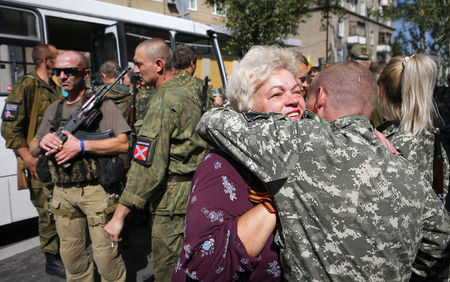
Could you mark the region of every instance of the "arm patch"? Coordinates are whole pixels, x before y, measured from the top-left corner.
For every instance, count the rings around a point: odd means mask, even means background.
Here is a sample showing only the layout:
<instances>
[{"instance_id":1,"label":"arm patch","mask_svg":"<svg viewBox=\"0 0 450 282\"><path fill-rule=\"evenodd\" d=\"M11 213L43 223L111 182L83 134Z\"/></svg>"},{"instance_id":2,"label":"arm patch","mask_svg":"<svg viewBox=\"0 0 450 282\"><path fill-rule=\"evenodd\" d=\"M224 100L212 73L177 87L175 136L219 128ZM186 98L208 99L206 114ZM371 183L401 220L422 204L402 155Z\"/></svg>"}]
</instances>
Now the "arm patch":
<instances>
[{"instance_id":1,"label":"arm patch","mask_svg":"<svg viewBox=\"0 0 450 282\"><path fill-rule=\"evenodd\" d=\"M17 103L6 103L2 112L2 120L5 121L16 121L18 117L19 104Z\"/></svg>"},{"instance_id":2,"label":"arm patch","mask_svg":"<svg viewBox=\"0 0 450 282\"><path fill-rule=\"evenodd\" d=\"M153 140L138 138L134 148L133 155L133 157L134 161L142 165L147 166L151 165L153 157L154 149L152 145L153 141Z\"/></svg>"}]
</instances>

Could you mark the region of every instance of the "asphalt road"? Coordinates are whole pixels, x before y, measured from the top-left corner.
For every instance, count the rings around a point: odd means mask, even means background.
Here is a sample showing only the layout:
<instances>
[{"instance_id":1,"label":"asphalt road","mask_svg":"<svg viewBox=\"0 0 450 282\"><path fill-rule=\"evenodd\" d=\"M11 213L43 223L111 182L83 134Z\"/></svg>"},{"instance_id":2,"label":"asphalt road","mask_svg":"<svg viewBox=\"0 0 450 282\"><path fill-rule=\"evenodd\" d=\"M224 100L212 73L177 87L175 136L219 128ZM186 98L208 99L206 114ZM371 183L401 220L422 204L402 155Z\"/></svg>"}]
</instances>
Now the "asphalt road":
<instances>
[{"instance_id":1,"label":"asphalt road","mask_svg":"<svg viewBox=\"0 0 450 282\"><path fill-rule=\"evenodd\" d=\"M22 243L18 241L5 245L0 248L0 281L17 282L37 281L41 282L62 282L66 280L53 276L45 274L45 258L44 254L40 252L39 247L28 248ZM139 223L129 227L124 237L124 242L119 246L127 268L127 281L149 282L154 281L153 274L153 261L151 256L149 228L147 224ZM19 253L14 255L1 259L8 252L12 250ZM37 237L32 237L26 241L33 241L36 246ZM27 237L22 234L19 238L22 240ZM16 230L11 230L10 234L18 231ZM35 236L34 232L30 232L31 236ZM4 235L1 241L5 242ZM34 223L29 223L34 226ZM6 233L8 231L2 230Z\"/></svg>"}]
</instances>

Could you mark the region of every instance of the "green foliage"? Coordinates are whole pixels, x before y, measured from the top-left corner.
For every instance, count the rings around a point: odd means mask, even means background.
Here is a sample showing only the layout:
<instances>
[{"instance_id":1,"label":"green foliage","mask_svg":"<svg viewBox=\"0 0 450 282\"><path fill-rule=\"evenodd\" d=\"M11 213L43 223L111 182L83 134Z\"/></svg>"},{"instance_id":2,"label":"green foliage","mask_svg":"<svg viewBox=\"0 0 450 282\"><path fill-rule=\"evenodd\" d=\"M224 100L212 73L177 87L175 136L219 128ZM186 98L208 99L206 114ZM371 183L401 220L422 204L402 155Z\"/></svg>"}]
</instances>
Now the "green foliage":
<instances>
[{"instance_id":1,"label":"green foliage","mask_svg":"<svg viewBox=\"0 0 450 282\"><path fill-rule=\"evenodd\" d=\"M420 51L424 51L437 56L440 67L443 68L448 67L450 56L450 43L449 39L450 31L450 0L398 0L393 4L384 10L383 16L395 19L400 20L404 23L403 27L398 31L400 38L396 41L403 49L403 53L411 53Z\"/></svg>"},{"instance_id":2,"label":"green foliage","mask_svg":"<svg viewBox=\"0 0 450 282\"><path fill-rule=\"evenodd\" d=\"M229 42L229 48L238 53L245 52L250 49L253 45L272 44L276 44L283 45L283 39L286 39L288 35L295 35L301 20L302 14L306 14L307 4L313 1L309 0L216 0L205 0L208 4L212 5L215 3L219 4L226 12L225 25L230 28L233 40Z\"/></svg>"}]
</instances>

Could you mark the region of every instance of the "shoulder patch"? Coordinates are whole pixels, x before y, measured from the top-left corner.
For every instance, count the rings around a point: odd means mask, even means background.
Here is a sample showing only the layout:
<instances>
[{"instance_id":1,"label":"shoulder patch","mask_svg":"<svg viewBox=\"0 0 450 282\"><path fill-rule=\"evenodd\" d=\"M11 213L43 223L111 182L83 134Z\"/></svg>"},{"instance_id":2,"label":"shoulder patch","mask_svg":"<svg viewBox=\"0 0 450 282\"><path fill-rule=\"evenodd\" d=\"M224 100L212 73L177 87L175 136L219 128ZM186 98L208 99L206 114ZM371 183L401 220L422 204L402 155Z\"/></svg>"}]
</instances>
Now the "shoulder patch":
<instances>
[{"instance_id":1,"label":"shoulder patch","mask_svg":"<svg viewBox=\"0 0 450 282\"><path fill-rule=\"evenodd\" d=\"M133 156L134 161L142 165L148 166L148 160L149 160L151 156L150 154L150 150L152 142L151 140L138 138L134 149Z\"/></svg>"},{"instance_id":2,"label":"shoulder patch","mask_svg":"<svg viewBox=\"0 0 450 282\"><path fill-rule=\"evenodd\" d=\"M18 116L19 104L17 103L6 103L2 112L2 120L5 121L16 121Z\"/></svg>"}]
</instances>

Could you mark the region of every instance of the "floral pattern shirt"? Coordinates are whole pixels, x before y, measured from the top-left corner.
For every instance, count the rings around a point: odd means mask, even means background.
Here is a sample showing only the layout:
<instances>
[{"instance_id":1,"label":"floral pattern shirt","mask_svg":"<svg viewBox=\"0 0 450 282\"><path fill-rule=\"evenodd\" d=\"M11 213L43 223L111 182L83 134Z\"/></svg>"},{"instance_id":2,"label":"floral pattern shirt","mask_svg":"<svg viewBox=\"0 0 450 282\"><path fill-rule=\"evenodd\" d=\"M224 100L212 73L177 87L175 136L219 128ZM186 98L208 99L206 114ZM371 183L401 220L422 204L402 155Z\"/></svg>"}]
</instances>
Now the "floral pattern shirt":
<instances>
[{"instance_id":1,"label":"floral pattern shirt","mask_svg":"<svg viewBox=\"0 0 450 282\"><path fill-rule=\"evenodd\" d=\"M237 224L239 217L254 206L248 199L249 188L241 174L244 170L240 165L226 156L223 152L215 150L206 155L199 165L193 178L190 199L187 210L184 239L182 251L172 277L172 281L188 281L192 280L205 281L280 281L281 273L278 256L278 248L273 241L273 234L269 239L265 247L257 257L253 257L248 254L237 233Z\"/></svg>"}]
</instances>

